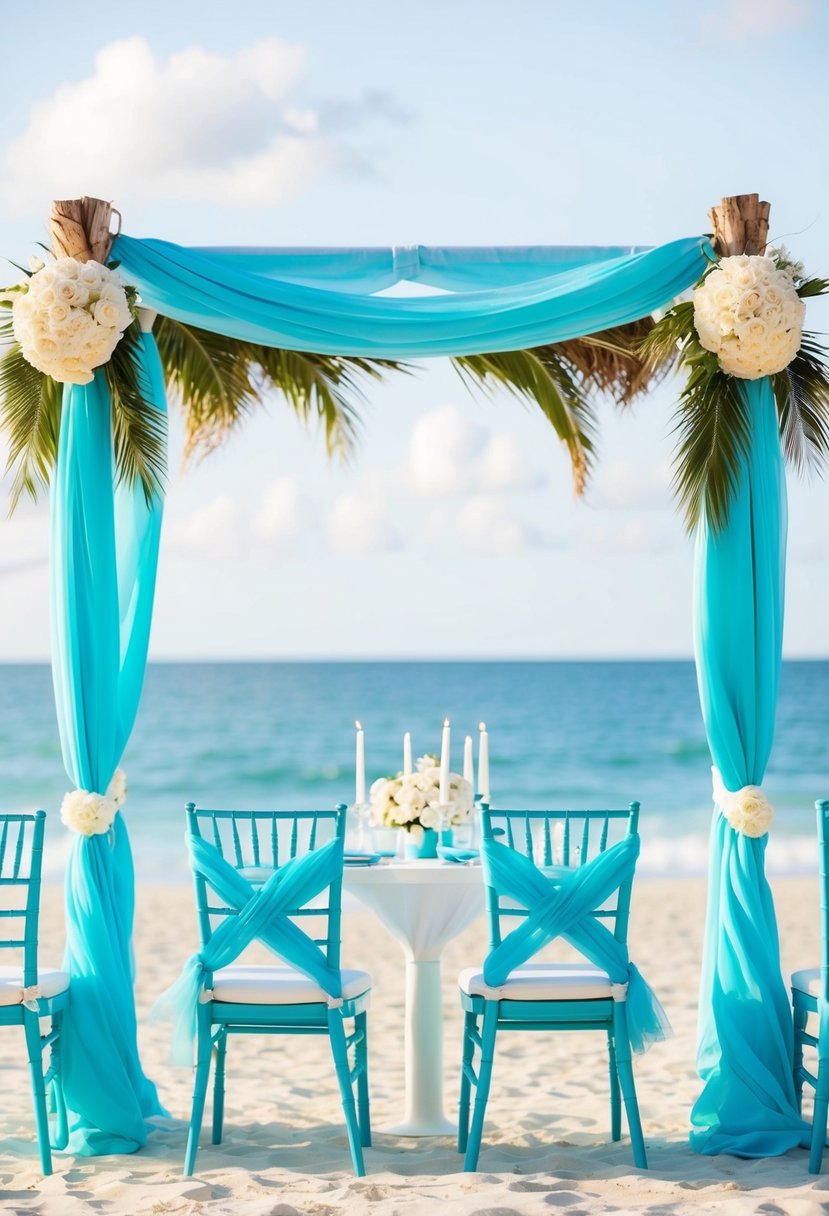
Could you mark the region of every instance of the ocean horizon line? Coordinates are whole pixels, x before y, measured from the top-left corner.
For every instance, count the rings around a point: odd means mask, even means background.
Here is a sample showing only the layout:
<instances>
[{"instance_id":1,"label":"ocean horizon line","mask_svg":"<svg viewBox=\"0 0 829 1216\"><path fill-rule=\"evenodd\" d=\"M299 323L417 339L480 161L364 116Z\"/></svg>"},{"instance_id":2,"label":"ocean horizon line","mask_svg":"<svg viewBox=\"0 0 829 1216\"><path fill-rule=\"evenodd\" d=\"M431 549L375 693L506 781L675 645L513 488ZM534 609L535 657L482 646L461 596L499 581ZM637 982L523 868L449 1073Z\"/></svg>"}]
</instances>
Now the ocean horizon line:
<instances>
[{"instance_id":1,"label":"ocean horizon line","mask_svg":"<svg viewBox=\"0 0 829 1216\"><path fill-rule=\"evenodd\" d=\"M625 665L694 663L694 656L689 654L657 656L615 655L543 655L537 656L515 655L449 657L428 655L380 656L215 656L157 656L148 658L148 666L261 665L370 665L393 664L407 665L526 664L613 664ZM0 659L0 668L48 667L52 664L49 657ZM783 663L829 663L829 655L783 655Z\"/></svg>"}]
</instances>

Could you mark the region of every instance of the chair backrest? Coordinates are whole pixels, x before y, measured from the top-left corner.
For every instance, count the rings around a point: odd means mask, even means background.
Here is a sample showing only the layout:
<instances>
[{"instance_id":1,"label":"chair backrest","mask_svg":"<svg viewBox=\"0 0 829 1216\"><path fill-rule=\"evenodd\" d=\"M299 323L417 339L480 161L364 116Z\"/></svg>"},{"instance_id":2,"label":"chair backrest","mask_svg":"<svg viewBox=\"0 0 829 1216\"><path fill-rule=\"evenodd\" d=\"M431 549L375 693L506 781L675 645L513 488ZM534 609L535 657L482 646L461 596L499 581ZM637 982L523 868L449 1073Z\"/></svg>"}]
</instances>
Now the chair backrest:
<instances>
[{"instance_id":1,"label":"chair backrest","mask_svg":"<svg viewBox=\"0 0 829 1216\"><path fill-rule=\"evenodd\" d=\"M824 998L829 1000L829 800L820 800L816 802L818 842L819 842L821 889L821 991Z\"/></svg>"},{"instance_id":2,"label":"chair backrest","mask_svg":"<svg viewBox=\"0 0 829 1216\"><path fill-rule=\"evenodd\" d=\"M553 809L535 810L492 809L483 803L481 809L483 840L494 840L524 854L542 870L573 869L584 865L626 836L637 835L640 804L632 801L626 809L600 810ZM620 885L612 896L591 912L592 916L604 922L619 942L626 944L633 880L632 876ZM486 893L491 948L497 946L519 919L526 918L527 911L504 898L497 889L487 884Z\"/></svg>"},{"instance_id":3,"label":"chair backrest","mask_svg":"<svg viewBox=\"0 0 829 1216\"><path fill-rule=\"evenodd\" d=\"M0 909L0 956L3 950L23 951L24 987L36 986L38 978L37 962L38 930L45 812L40 810L32 814L0 814L0 894L2 898Z\"/></svg>"},{"instance_id":4,"label":"chair backrest","mask_svg":"<svg viewBox=\"0 0 829 1216\"><path fill-rule=\"evenodd\" d=\"M254 885L266 881L272 872L294 859L320 848L334 839L344 840L346 823L346 806L341 804L331 810L263 811L200 809L190 802L186 808L188 832L209 841L229 864ZM291 920L308 923L310 917L318 935L310 938L324 953L329 966L339 969L340 963L342 870L326 888L322 896L306 906L293 908L287 913ZM202 947L209 941L216 924L228 916L237 915L237 909L225 905L200 874L194 871L197 912Z\"/></svg>"}]
</instances>

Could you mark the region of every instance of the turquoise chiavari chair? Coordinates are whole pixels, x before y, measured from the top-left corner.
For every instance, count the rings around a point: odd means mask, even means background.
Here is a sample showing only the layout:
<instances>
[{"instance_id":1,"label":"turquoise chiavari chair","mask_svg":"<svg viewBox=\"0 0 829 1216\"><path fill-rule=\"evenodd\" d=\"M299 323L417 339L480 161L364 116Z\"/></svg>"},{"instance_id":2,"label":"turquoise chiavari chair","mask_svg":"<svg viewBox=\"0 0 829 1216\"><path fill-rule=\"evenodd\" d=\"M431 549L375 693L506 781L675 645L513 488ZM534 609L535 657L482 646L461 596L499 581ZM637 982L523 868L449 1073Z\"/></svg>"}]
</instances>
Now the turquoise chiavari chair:
<instances>
[{"instance_id":1,"label":"turquoise chiavari chair","mask_svg":"<svg viewBox=\"0 0 829 1216\"><path fill-rule=\"evenodd\" d=\"M67 1117L60 1080L60 1061L59 1050L62 1018L69 999L69 975L63 972L38 968L38 929L45 813L41 810L33 814L0 814L0 959L7 952L22 952L22 967L16 963L0 965L0 1026L22 1026L26 1041L41 1165L44 1176L52 1173L49 1124L47 1115L46 1094L51 1085L56 1116L55 1147L64 1148L68 1140ZM48 1017L51 1022L50 1032L41 1036L40 1019ZM42 1054L48 1048L50 1052L49 1067L44 1075Z\"/></svg>"},{"instance_id":2,"label":"turquoise chiavari chair","mask_svg":"<svg viewBox=\"0 0 829 1216\"><path fill-rule=\"evenodd\" d=\"M792 974L791 980L794 1026L794 1082L798 1108L801 1108L804 1081L815 1089L809 1164L809 1173L820 1173L826 1139L829 1108L829 799L816 802L820 868L821 898L821 967L801 969ZM817 1049L817 1075L812 1074L804 1065L804 1046ZM807 1033L807 1025L810 1014L817 1018L817 1036Z\"/></svg>"},{"instance_id":3,"label":"turquoise chiavari chair","mask_svg":"<svg viewBox=\"0 0 829 1216\"><path fill-rule=\"evenodd\" d=\"M669 1027L657 1000L628 958L627 933L634 872L638 849L638 802L623 810L494 810L482 805L482 855L491 947L483 968L468 968L458 977L464 1022L459 1119L458 1150L465 1153L465 1170L476 1170L492 1073L497 1032L598 1029L606 1033L609 1057L612 1140L621 1140L621 1105L624 1100L635 1165L648 1168L631 1060L631 1040L638 1051L664 1036ZM592 962L566 963L529 962L530 958L561 936ZM470 1128L470 1099L474 1087L475 1099ZM480 1059L475 1072L476 1048Z\"/></svg>"},{"instance_id":4,"label":"turquoise chiavari chair","mask_svg":"<svg viewBox=\"0 0 829 1216\"><path fill-rule=\"evenodd\" d=\"M367 1011L372 980L366 972L340 969L341 901L346 806L329 811L239 811L202 809L188 803L186 811L202 950L182 972L183 987L172 1001L195 1023L196 1065L192 1110L184 1173L190 1177L194 1169L210 1071L211 1055L215 1055L212 1143L222 1141L227 1040L232 1034L329 1035L355 1174L364 1176L363 1148L371 1145L368 1069ZM255 938L271 949L286 965L232 965ZM353 1032L346 1033L345 1020L353 1019ZM349 1064L349 1050L354 1048L354 1065Z\"/></svg>"}]
</instances>

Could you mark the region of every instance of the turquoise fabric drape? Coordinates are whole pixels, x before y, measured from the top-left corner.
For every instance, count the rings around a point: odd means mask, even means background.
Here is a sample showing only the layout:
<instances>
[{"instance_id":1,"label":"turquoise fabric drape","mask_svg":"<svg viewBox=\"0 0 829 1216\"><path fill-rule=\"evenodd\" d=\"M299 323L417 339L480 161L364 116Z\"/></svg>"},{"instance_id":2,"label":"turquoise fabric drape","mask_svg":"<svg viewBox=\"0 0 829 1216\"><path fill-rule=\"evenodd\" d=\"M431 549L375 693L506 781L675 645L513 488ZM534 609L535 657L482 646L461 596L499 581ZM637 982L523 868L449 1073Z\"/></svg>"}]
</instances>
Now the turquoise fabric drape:
<instances>
[{"instance_id":1,"label":"turquoise fabric drape","mask_svg":"<svg viewBox=\"0 0 829 1216\"><path fill-rule=\"evenodd\" d=\"M780 970L778 936L772 897L763 869L767 837L750 838L733 830L719 809L715 808L711 839L708 909L700 1001L698 1069L705 1086L692 1112L692 1146L701 1153L756 1157L777 1155L804 1141L804 1125L797 1112L792 1079L792 1018ZM742 382L750 414L751 434L726 528L717 534L702 525L697 538L695 577L695 645L700 697L712 759L729 791L761 784L772 745L782 649L786 532L786 497L775 402L770 381Z\"/></svg>"},{"instance_id":2,"label":"turquoise fabric drape","mask_svg":"<svg viewBox=\"0 0 829 1216\"><path fill-rule=\"evenodd\" d=\"M643 1052L670 1033L669 1023L657 997L629 958L627 946L617 940L607 927L590 914L605 903L626 879L632 878L639 853L639 837L629 836L584 865L573 869L559 868L549 875L540 871L529 857L497 841L485 839L481 850L485 883L529 911L527 916L487 955L483 969L485 983L497 987L504 984L511 971L527 962L535 953L560 936L608 974L613 984L627 984L627 1019L632 1050Z\"/></svg>"},{"instance_id":3,"label":"turquoise fabric drape","mask_svg":"<svg viewBox=\"0 0 829 1216\"><path fill-rule=\"evenodd\" d=\"M173 1021L172 1062L192 1066L197 1025L197 1008L206 974L231 964L257 938L291 966L311 977L334 1001L342 997L341 971L330 966L321 948L288 917L324 891L343 874L343 842L338 838L277 868L261 888L252 886L208 841L191 835L188 840L192 870L206 881L228 907L237 909L237 914L227 916L214 930L208 942L185 963L178 980L157 999L151 1016Z\"/></svg>"},{"instance_id":4,"label":"turquoise fabric drape","mask_svg":"<svg viewBox=\"0 0 829 1216\"><path fill-rule=\"evenodd\" d=\"M70 780L79 788L104 793L121 758L136 715L143 680L151 620L162 509L160 501L147 506L141 486L114 485L110 398L104 375L98 371L92 384L65 388L58 455L51 500L52 624L53 682L64 763ZM62 1060L70 1119L69 1153L84 1155L131 1152L147 1142L146 1118L162 1112L154 1087L143 1074L137 1050L131 945L134 904L133 864L126 825L119 812L110 834L73 838L66 878L66 967L71 976L71 1006L64 1021ZM143 334L139 368L146 397L156 409L166 410L162 373L153 337Z\"/></svg>"},{"instance_id":5,"label":"turquoise fabric drape","mask_svg":"<svg viewBox=\"0 0 829 1216\"><path fill-rule=\"evenodd\" d=\"M119 236L112 247L125 276L138 287L144 304L178 320L237 338L286 349L336 355L414 358L514 350L574 338L637 319L665 305L698 280L707 264L708 239L699 237L677 241L654 249L621 254L618 249L585 251L583 262L570 262L558 251L526 251L493 250L487 262L474 250L469 274L479 288L451 294L393 297L364 294L365 286L397 277L394 266L367 271L356 256L335 255L327 290L301 281L278 277L280 254L270 250L257 255L190 249L164 242ZM463 267L462 251L442 251L448 268L442 275L440 251L421 250L417 257L430 261L429 284L457 283ZM303 270L286 253L286 275ZM363 290L354 291L356 279Z\"/></svg>"}]
</instances>

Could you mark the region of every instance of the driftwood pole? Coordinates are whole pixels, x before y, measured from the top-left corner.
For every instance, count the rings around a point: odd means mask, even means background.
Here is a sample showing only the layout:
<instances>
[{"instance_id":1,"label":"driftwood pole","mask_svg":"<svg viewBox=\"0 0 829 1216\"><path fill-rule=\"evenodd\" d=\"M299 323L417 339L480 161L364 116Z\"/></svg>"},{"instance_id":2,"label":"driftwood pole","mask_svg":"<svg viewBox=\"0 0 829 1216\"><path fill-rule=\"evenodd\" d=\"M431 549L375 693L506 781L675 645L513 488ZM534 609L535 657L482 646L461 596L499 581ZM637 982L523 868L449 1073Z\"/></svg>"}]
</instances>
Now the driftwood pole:
<instances>
[{"instance_id":1,"label":"driftwood pole","mask_svg":"<svg viewBox=\"0 0 829 1216\"><path fill-rule=\"evenodd\" d=\"M109 231L113 208L110 202L86 196L76 200L58 200L53 202L48 224L53 250L56 257L71 257L83 262L93 260L106 265L114 235Z\"/></svg>"},{"instance_id":2,"label":"driftwood pole","mask_svg":"<svg viewBox=\"0 0 829 1216\"><path fill-rule=\"evenodd\" d=\"M721 256L764 254L768 237L770 204L761 200L757 194L724 197L718 206L713 207L709 212L714 237L713 242L716 252Z\"/></svg>"}]
</instances>

